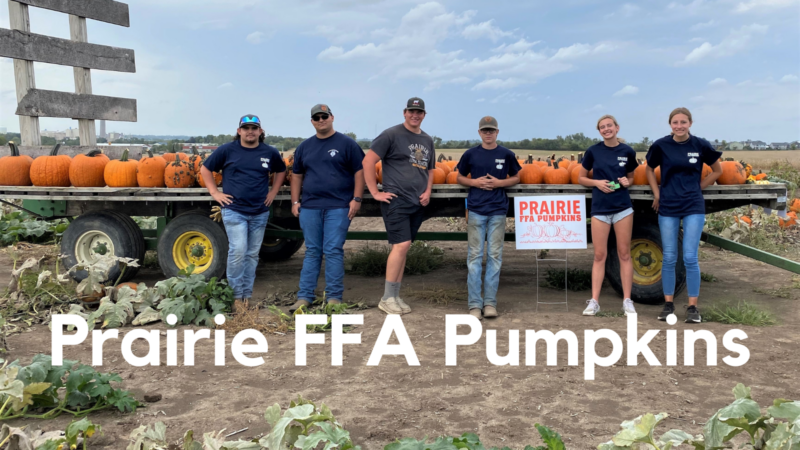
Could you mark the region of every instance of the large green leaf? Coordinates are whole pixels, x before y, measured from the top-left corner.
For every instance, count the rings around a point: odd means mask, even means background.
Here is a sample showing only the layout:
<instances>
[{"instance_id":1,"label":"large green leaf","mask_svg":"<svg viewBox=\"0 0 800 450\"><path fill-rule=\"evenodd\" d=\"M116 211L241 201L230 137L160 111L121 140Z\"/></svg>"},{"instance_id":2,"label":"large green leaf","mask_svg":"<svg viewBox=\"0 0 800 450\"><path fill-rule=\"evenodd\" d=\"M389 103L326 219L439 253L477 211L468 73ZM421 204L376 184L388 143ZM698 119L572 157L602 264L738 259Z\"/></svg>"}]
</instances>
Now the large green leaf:
<instances>
[{"instance_id":1,"label":"large green leaf","mask_svg":"<svg viewBox=\"0 0 800 450\"><path fill-rule=\"evenodd\" d=\"M309 404L297 406L293 408L289 408L277 422L274 426L270 433L259 441L260 444L274 450L280 449L284 449L284 439L287 427L296 419L306 419L312 415L314 411L314 405Z\"/></svg>"},{"instance_id":2,"label":"large green leaf","mask_svg":"<svg viewBox=\"0 0 800 450\"><path fill-rule=\"evenodd\" d=\"M733 393L736 399L741 399L745 398L747 399L751 399L751 388L744 386L741 382L733 388Z\"/></svg>"},{"instance_id":3,"label":"large green leaf","mask_svg":"<svg viewBox=\"0 0 800 450\"><path fill-rule=\"evenodd\" d=\"M800 433L794 432L793 431L788 423L780 423L772 432L769 439L766 443L765 450L800 450Z\"/></svg>"},{"instance_id":4,"label":"large green leaf","mask_svg":"<svg viewBox=\"0 0 800 450\"><path fill-rule=\"evenodd\" d=\"M613 441L607 441L609 442L599 444L597 447L598 450L629 450L632 448L629 446L621 447L616 445Z\"/></svg>"},{"instance_id":5,"label":"large green leaf","mask_svg":"<svg viewBox=\"0 0 800 450\"><path fill-rule=\"evenodd\" d=\"M655 442L653 435L654 430L657 425L669 415L665 413L654 415L649 413L630 421L626 421L621 424L623 430L618 433L611 439L615 444L622 447L629 446L636 442L654 444Z\"/></svg>"},{"instance_id":6,"label":"large green leaf","mask_svg":"<svg viewBox=\"0 0 800 450\"><path fill-rule=\"evenodd\" d=\"M279 404L275 403L275 404L267 408L265 412L264 417L267 422L270 426L274 428L277 423L280 419L281 415L281 409Z\"/></svg>"},{"instance_id":7,"label":"large green leaf","mask_svg":"<svg viewBox=\"0 0 800 450\"><path fill-rule=\"evenodd\" d=\"M714 450L724 448L726 447L722 444L726 441L729 440L731 435L735 435L738 429L720 421L719 416L720 411L717 411L707 422L704 428L704 436L705 450Z\"/></svg>"},{"instance_id":8,"label":"large green leaf","mask_svg":"<svg viewBox=\"0 0 800 450\"><path fill-rule=\"evenodd\" d=\"M536 423L534 426L539 432L543 441L547 446L547 450L565 450L565 445L560 434L556 432L545 426Z\"/></svg>"},{"instance_id":9,"label":"large green leaf","mask_svg":"<svg viewBox=\"0 0 800 450\"><path fill-rule=\"evenodd\" d=\"M681 430L674 429L668 431L661 436L659 440L665 443L671 443L674 447L682 444L685 442L691 441L695 438L692 435Z\"/></svg>"},{"instance_id":10,"label":"large green leaf","mask_svg":"<svg viewBox=\"0 0 800 450\"><path fill-rule=\"evenodd\" d=\"M783 399L777 399L773 401L773 406L769 407L767 411L771 416L776 418L785 419L791 422L797 420L800 415L800 401L791 401Z\"/></svg>"},{"instance_id":11,"label":"large green leaf","mask_svg":"<svg viewBox=\"0 0 800 450\"><path fill-rule=\"evenodd\" d=\"M425 450L426 446L424 441L419 441L413 438L403 438L387 445L384 448L384 450Z\"/></svg>"}]
</instances>

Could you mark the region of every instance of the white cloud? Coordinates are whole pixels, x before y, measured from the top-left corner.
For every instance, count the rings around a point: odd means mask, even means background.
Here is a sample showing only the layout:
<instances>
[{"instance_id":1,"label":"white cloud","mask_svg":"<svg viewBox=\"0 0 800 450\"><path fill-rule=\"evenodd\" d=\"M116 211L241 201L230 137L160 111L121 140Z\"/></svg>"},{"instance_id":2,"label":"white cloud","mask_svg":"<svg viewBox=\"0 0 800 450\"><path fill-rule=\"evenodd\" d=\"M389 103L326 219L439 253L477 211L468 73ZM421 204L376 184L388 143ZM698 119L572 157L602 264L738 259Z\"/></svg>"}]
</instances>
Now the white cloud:
<instances>
[{"instance_id":1,"label":"white cloud","mask_svg":"<svg viewBox=\"0 0 800 450\"><path fill-rule=\"evenodd\" d=\"M628 95L634 95L638 93L639 92L639 88L631 85L627 85L612 95L616 97Z\"/></svg>"},{"instance_id":2,"label":"white cloud","mask_svg":"<svg viewBox=\"0 0 800 450\"><path fill-rule=\"evenodd\" d=\"M716 78L714 79L707 84L710 86L722 86L727 84L727 80L723 78Z\"/></svg>"},{"instance_id":3,"label":"white cloud","mask_svg":"<svg viewBox=\"0 0 800 450\"><path fill-rule=\"evenodd\" d=\"M794 83L798 82L798 76L792 74L788 74L784 76L780 79L781 84L782 83Z\"/></svg>"},{"instance_id":4,"label":"white cloud","mask_svg":"<svg viewBox=\"0 0 800 450\"><path fill-rule=\"evenodd\" d=\"M528 42L524 37L518 41L512 44L503 44L491 50L494 52L515 53L520 53L525 51L540 43L541 41Z\"/></svg>"},{"instance_id":5,"label":"white cloud","mask_svg":"<svg viewBox=\"0 0 800 450\"><path fill-rule=\"evenodd\" d=\"M505 32L493 25L494 19L477 24L471 24L465 27L461 33L464 38L471 40L486 38L494 42L504 37L511 36L512 32Z\"/></svg>"},{"instance_id":6,"label":"white cloud","mask_svg":"<svg viewBox=\"0 0 800 450\"><path fill-rule=\"evenodd\" d=\"M630 3L625 3L616 11L612 13L603 16L608 19L609 18L618 17L629 18L637 14L641 9L640 7L634 4Z\"/></svg>"},{"instance_id":7,"label":"white cloud","mask_svg":"<svg viewBox=\"0 0 800 450\"><path fill-rule=\"evenodd\" d=\"M485 102L486 99L484 98L480 98L475 101L481 103L484 102Z\"/></svg>"},{"instance_id":8,"label":"white cloud","mask_svg":"<svg viewBox=\"0 0 800 450\"><path fill-rule=\"evenodd\" d=\"M246 38L247 41L252 44L258 44L262 42L265 35L263 32L257 31L256 32L250 33Z\"/></svg>"},{"instance_id":9,"label":"white cloud","mask_svg":"<svg viewBox=\"0 0 800 450\"><path fill-rule=\"evenodd\" d=\"M233 87L233 85L231 82L227 82L218 86L217 89L228 89Z\"/></svg>"},{"instance_id":10,"label":"white cloud","mask_svg":"<svg viewBox=\"0 0 800 450\"><path fill-rule=\"evenodd\" d=\"M705 42L691 51L683 60L677 63L679 65L684 65L696 63L707 60L712 59L730 56L740 52L748 48L756 36L764 34L768 31L768 25L753 24L744 26L737 30L734 30L717 45L713 45L708 42Z\"/></svg>"},{"instance_id":11,"label":"white cloud","mask_svg":"<svg viewBox=\"0 0 800 450\"><path fill-rule=\"evenodd\" d=\"M514 43L493 48L491 56L467 58L465 50L455 49L450 45L448 51L439 50L446 40L450 44L455 36L463 36L474 13L470 11L462 13L448 12L444 6L433 1L415 6L401 19L398 27L392 30L388 38L360 44L348 49L341 45L332 45L317 54L317 60L324 62L359 62L369 66L369 80L388 78L399 80L421 80L426 83L425 90L432 90L448 84L465 82L465 73L474 81L473 90L496 89L509 89L534 82L572 69L575 63L604 54L618 48L616 44L603 42L595 44L577 44L560 49L535 51L531 48L537 43L521 39ZM487 34L487 23L493 27L491 20L472 30L466 35L490 37L497 35Z\"/></svg>"},{"instance_id":12,"label":"white cloud","mask_svg":"<svg viewBox=\"0 0 800 450\"><path fill-rule=\"evenodd\" d=\"M694 31L701 30L703 29L712 27L716 25L718 23L713 19L706 22L694 24L690 29Z\"/></svg>"},{"instance_id":13,"label":"white cloud","mask_svg":"<svg viewBox=\"0 0 800 450\"><path fill-rule=\"evenodd\" d=\"M800 1L796 0L751 0L739 3L734 10L735 13L759 12L763 12L764 10L782 8L788 7L800 4Z\"/></svg>"},{"instance_id":14,"label":"white cloud","mask_svg":"<svg viewBox=\"0 0 800 450\"><path fill-rule=\"evenodd\" d=\"M584 112L599 112L605 110L605 107L601 104L597 104L592 107L584 110Z\"/></svg>"}]
</instances>

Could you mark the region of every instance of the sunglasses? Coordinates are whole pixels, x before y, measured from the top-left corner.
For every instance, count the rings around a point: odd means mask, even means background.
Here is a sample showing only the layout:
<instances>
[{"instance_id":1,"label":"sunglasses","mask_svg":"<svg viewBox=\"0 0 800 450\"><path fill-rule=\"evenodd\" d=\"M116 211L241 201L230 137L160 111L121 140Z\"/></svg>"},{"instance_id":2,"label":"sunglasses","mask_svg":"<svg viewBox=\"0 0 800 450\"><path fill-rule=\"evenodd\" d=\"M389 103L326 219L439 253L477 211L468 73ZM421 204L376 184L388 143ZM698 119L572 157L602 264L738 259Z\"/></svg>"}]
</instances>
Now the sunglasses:
<instances>
[{"instance_id":1,"label":"sunglasses","mask_svg":"<svg viewBox=\"0 0 800 450\"><path fill-rule=\"evenodd\" d=\"M485 129L480 129L480 132L486 134L491 134L497 131L496 129L490 128L483 128Z\"/></svg>"},{"instance_id":2,"label":"sunglasses","mask_svg":"<svg viewBox=\"0 0 800 450\"><path fill-rule=\"evenodd\" d=\"M317 114L312 117L312 120L316 122L323 120L323 121L329 119L330 115L328 114Z\"/></svg>"},{"instance_id":3,"label":"sunglasses","mask_svg":"<svg viewBox=\"0 0 800 450\"><path fill-rule=\"evenodd\" d=\"M241 127L241 128L247 131L252 131L257 130L260 128L257 126L253 126L245 125Z\"/></svg>"}]
</instances>

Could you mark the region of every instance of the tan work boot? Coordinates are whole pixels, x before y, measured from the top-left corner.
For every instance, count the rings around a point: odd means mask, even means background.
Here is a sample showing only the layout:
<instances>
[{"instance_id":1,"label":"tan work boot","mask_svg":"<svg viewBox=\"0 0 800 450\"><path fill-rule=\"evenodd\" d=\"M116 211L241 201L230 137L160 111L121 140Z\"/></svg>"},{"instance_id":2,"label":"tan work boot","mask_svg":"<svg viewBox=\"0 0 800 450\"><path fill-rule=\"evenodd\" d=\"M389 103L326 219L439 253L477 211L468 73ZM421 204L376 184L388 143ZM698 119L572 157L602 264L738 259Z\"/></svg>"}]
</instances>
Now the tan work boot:
<instances>
[{"instance_id":1,"label":"tan work boot","mask_svg":"<svg viewBox=\"0 0 800 450\"><path fill-rule=\"evenodd\" d=\"M484 317L489 318L496 318L498 315L497 311L495 307L490 305L486 305L488 306L484 306L483 313Z\"/></svg>"},{"instance_id":2,"label":"tan work boot","mask_svg":"<svg viewBox=\"0 0 800 450\"><path fill-rule=\"evenodd\" d=\"M311 304L311 302L306 300L300 299L299 298L289 309L289 313L293 313L297 310L302 307L308 308Z\"/></svg>"},{"instance_id":3,"label":"tan work boot","mask_svg":"<svg viewBox=\"0 0 800 450\"><path fill-rule=\"evenodd\" d=\"M482 313L480 308L473 308L469 310L469 314L481 320L483 319Z\"/></svg>"},{"instance_id":4,"label":"tan work boot","mask_svg":"<svg viewBox=\"0 0 800 450\"><path fill-rule=\"evenodd\" d=\"M338 305L342 303L342 301L337 299L331 299L327 301L327 304L332 305Z\"/></svg>"},{"instance_id":5,"label":"tan work boot","mask_svg":"<svg viewBox=\"0 0 800 450\"><path fill-rule=\"evenodd\" d=\"M396 297L397 303L403 312L401 313L403 314L407 314L411 312L412 310L410 306L403 301L400 297Z\"/></svg>"},{"instance_id":6,"label":"tan work boot","mask_svg":"<svg viewBox=\"0 0 800 450\"><path fill-rule=\"evenodd\" d=\"M382 299L379 303L378 308L388 314L394 314L399 315L403 314L403 311L399 305L395 297L391 297L385 300Z\"/></svg>"}]
</instances>

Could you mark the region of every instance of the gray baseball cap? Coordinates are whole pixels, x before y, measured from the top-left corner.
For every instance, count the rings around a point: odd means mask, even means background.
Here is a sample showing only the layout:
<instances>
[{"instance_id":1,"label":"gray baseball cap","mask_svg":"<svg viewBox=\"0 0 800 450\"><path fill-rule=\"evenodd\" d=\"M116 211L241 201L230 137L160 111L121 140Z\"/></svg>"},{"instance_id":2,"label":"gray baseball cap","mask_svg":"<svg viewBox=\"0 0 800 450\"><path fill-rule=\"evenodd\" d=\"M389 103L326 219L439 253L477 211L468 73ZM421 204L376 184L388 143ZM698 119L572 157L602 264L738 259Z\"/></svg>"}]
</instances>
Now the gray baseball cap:
<instances>
[{"instance_id":1,"label":"gray baseball cap","mask_svg":"<svg viewBox=\"0 0 800 450\"><path fill-rule=\"evenodd\" d=\"M311 117L312 117L317 114L331 114L332 116L332 112L328 106L329 105L323 104L318 104L311 108Z\"/></svg>"},{"instance_id":2,"label":"gray baseball cap","mask_svg":"<svg viewBox=\"0 0 800 450\"><path fill-rule=\"evenodd\" d=\"M425 104L423 100L421 98L417 97L413 97L408 100L406 109L409 110L421 110L425 113Z\"/></svg>"},{"instance_id":3,"label":"gray baseball cap","mask_svg":"<svg viewBox=\"0 0 800 450\"><path fill-rule=\"evenodd\" d=\"M482 129L488 129L486 128L498 130L499 129L497 120L494 117L490 116L485 116L479 120L479 130Z\"/></svg>"}]
</instances>

